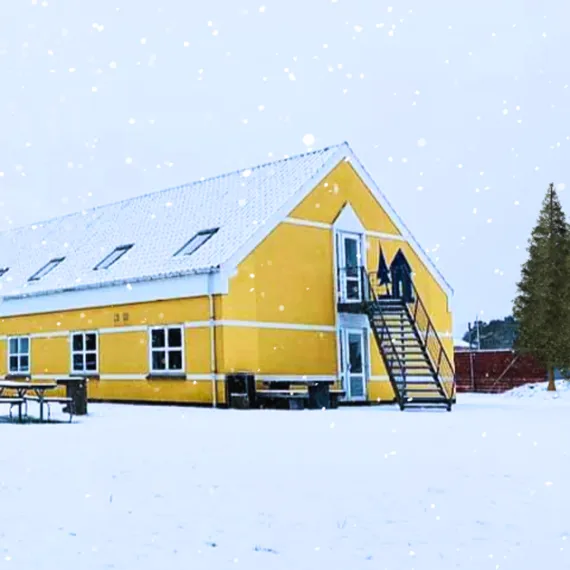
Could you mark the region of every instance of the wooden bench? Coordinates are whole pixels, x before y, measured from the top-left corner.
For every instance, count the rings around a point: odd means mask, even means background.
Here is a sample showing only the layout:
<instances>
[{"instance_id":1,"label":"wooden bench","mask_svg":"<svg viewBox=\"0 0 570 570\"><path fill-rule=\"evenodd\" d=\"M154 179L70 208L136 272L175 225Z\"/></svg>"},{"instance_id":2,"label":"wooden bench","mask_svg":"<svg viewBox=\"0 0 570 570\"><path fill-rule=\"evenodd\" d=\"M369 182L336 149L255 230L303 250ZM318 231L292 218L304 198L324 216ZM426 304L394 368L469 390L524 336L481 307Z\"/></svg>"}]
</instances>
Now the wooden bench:
<instances>
[{"instance_id":1,"label":"wooden bench","mask_svg":"<svg viewBox=\"0 0 570 570\"><path fill-rule=\"evenodd\" d=\"M9 404L10 408L9 409L9 415L12 420L12 409L14 406L18 407L18 413L19 421L23 420L22 419L22 407L25 403L24 398L16 397L12 397L2 396L0 399L0 404Z\"/></svg>"},{"instance_id":2,"label":"wooden bench","mask_svg":"<svg viewBox=\"0 0 570 570\"><path fill-rule=\"evenodd\" d=\"M269 402L273 401L276 407L281 407L277 402L285 400L289 402L289 409L301 409L305 407L309 407L315 409L329 408L334 408L338 407L338 399L344 395L344 390L332 390L331 387L332 382L328 380L324 381L307 378L305 379L284 380L279 379L262 381L262 388L256 390L256 399L265 400Z\"/></svg>"},{"instance_id":3,"label":"wooden bench","mask_svg":"<svg viewBox=\"0 0 570 570\"><path fill-rule=\"evenodd\" d=\"M273 400L280 400L289 401L289 409L303 409L309 400L309 394L307 389L288 389L278 388L276 389L266 388L256 390L256 399L272 401Z\"/></svg>"},{"instance_id":4,"label":"wooden bench","mask_svg":"<svg viewBox=\"0 0 570 570\"><path fill-rule=\"evenodd\" d=\"M73 402L72 398L66 397L57 397L59 396L47 397L41 398L37 396L30 396L26 395L24 398L26 402L26 409L28 401L33 401L41 405L46 404L48 412L48 422L51 416L50 404L59 404L66 405L65 412L69 413L69 422L71 423L73 416Z\"/></svg>"}]
</instances>

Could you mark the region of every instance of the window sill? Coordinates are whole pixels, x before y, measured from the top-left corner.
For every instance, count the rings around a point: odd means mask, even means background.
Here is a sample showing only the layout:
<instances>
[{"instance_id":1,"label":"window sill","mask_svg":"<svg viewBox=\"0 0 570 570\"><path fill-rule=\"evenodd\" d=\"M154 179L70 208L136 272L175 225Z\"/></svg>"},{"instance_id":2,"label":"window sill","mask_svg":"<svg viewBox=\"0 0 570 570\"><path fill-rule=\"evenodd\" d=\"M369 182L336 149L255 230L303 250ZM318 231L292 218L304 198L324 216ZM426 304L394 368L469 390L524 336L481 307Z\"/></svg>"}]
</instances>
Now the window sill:
<instances>
[{"instance_id":1,"label":"window sill","mask_svg":"<svg viewBox=\"0 0 570 570\"><path fill-rule=\"evenodd\" d=\"M146 378L148 380L186 380L186 374L184 373L154 372L147 375Z\"/></svg>"},{"instance_id":2,"label":"window sill","mask_svg":"<svg viewBox=\"0 0 570 570\"><path fill-rule=\"evenodd\" d=\"M21 379L19 380L26 379L31 379L31 374L29 373L8 373L5 377L6 380L12 380Z\"/></svg>"},{"instance_id":3,"label":"window sill","mask_svg":"<svg viewBox=\"0 0 570 570\"><path fill-rule=\"evenodd\" d=\"M71 372L68 377L73 377L86 379L95 380L100 380L100 374L98 373L93 373L75 372Z\"/></svg>"}]
</instances>

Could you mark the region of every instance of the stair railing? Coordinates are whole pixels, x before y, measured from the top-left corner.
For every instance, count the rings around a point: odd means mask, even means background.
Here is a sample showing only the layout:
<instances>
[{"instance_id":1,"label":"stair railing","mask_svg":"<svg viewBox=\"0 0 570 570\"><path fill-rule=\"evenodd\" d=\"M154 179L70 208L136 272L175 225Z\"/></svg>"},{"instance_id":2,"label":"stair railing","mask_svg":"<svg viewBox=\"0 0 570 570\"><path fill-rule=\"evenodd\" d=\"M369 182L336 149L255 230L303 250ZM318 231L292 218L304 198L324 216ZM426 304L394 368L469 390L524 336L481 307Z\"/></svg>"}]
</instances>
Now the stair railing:
<instances>
[{"instance_id":1,"label":"stair railing","mask_svg":"<svg viewBox=\"0 0 570 570\"><path fill-rule=\"evenodd\" d=\"M404 403L401 396L400 389L396 382L392 362L395 358L397 361L400 372L400 377L403 377L405 369L401 360L398 352L394 343L384 316L381 310L376 311L370 316L368 306L378 306L378 299L371 282L370 276L365 267L361 267L361 278L363 297L363 304L371 322L375 318L379 318L381 322L381 335L375 326L371 327L380 347L384 347L385 337L387 337L393 358L389 359L386 355L384 350L380 350L385 365L398 403L402 409Z\"/></svg>"},{"instance_id":2,"label":"stair railing","mask_svg":"<svg viewBox=\"0 0 570 570\"><path fill-rule=\"evenodd\" d=\"M422 342L430 359L435 372L440 380L444 391L449 400L455 399L456 386L456 382L454 369L445 350L442 342L435 328L427 310L413 282L411 283L413 295L412 300L408 302L408 309L413 320L414 321Z\"/></svg>"}]
</instances>

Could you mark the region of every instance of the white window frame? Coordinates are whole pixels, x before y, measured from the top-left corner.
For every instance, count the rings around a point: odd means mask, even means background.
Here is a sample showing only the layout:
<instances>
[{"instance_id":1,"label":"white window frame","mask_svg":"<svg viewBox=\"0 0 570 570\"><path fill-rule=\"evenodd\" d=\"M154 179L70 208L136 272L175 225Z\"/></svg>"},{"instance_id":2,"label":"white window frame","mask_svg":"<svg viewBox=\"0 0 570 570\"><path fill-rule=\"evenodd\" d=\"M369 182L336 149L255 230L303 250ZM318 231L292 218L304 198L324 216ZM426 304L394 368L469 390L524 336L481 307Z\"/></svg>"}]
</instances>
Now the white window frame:
<instances>
[{"instance_id":1,"label":"white window frame","mask_svg":"<svg viewBox=\"0 0 570 570\"><path fill-rule=\"evenodd\" d=\"M148 346L149 368L151 375L181 375L186 373L185 350L185 327L181 324L177 324L175 325L154 326L149 328L148 337ZM170 352L173 351L181 351L182 369L153 369L153 352ZM173 349L168 346L168 330L177 329L181 331L181 347L176 347ZM161 330L165 332L165 346L160 348L153 348L152 343L152 333L157 330ZM168 365L168 357L166 360L166 365Z\"/></svg>"},{"instance_id":2,"label":"white window frame","mask_svg":"<svg viewBox=\"0 0 570 570\"><path fill-rule=\"evenodd\" d=\"M70 333L69 341L70 347L70 370L72 374L89 375L94 375L99 373L99 336L98 331L90 330L84 331L74 331ZM95 370L86 370L86 355L95 353L96 361L96 366ZM86 349L86 335L91 335L89 334L95 335L96 347L94 351ZM73 344L73 340L76 335L83 335L83 350L74 350ZM81 354L83 357L84 367L80 370L76 370L74 367L74 355Z\"/></svg>"},{"instance_id":3,"label":"white window frame","mask_svg":"<svg viewBox=\"0 0 570 570\"><path fill-rule=\"evenodd\" d=\"M7 347L8 361L7 365L8 373L13 375L20 374L29 375L31 370L31 340L30 336L26 335L20 335L16 336L12 336L8 337ZM28 345L28 353L23 353L19 352L20 344L22 339L27 339ZM28 365L27 370L20 369L20 358L23 356L27 356L28 360ZM16 340L18 344L18 353L11 353L11 340ZM11 364L11 357L18 357L18 365L17 370L12 369Z\"/></svg>"}]
</instances>

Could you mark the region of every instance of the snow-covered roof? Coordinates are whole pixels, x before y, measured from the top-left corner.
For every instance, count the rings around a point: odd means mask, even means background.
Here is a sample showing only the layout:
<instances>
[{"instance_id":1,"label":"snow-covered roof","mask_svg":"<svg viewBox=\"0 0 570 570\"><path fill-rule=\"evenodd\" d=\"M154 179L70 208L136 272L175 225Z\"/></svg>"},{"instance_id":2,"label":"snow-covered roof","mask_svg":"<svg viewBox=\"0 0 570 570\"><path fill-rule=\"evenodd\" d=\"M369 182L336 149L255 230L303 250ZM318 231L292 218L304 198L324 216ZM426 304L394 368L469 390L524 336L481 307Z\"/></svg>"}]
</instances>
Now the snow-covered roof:
<instances>
[{"instance_id":1,"label":"snow-covered roof","mask_svg":"<svg viewBox=\"0 0 570 570\"><path fill-rule=\"evenodd\" d=\"M211 272L234 260L245 251L249 252L271 228L281 211L302 198L312 184L316 185L343 158L350 160L370 186L374 184L346 142L334 146L208 179L153 193L0 233L0 294L6 300L72 290L77 290ZM218 230L190 255L176 255L196 234L207 230ZM124 247L123 255L106 269L93 269L119 247ZM51 261L63 259L38 280L29 280ZM371 187L384 208L391 208L378 188ZM404 228L403 235L414 243ZM434 274L446 285L436 269ZM425 253L419 248L425 260L430 263Z\"/></svg>"},{"instance_id":2,"label":"snow-covered roof","mask_svg":"<svg viewBox=\"0 0 570 570\"><path fill-rule=\"evenodd\" d=\"M0 293L5 296L47 293L69 288L86 287L203 272L219 266L235 252L284 203L321 169L342 144L251 168L157 192L0 233L0 268L10 268L0 279ZM220 228L206 243L191 255L175 255L197 232ZM94 271L94 267L116 248L131 244L135 244L121 259L107 269ZM51 260L65 257L61 264L39 280L30 282L29 278Z\"/></svg>"}]
</instances>

